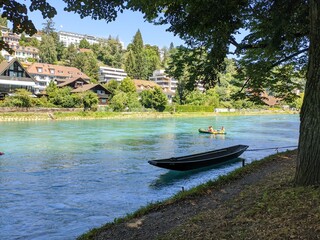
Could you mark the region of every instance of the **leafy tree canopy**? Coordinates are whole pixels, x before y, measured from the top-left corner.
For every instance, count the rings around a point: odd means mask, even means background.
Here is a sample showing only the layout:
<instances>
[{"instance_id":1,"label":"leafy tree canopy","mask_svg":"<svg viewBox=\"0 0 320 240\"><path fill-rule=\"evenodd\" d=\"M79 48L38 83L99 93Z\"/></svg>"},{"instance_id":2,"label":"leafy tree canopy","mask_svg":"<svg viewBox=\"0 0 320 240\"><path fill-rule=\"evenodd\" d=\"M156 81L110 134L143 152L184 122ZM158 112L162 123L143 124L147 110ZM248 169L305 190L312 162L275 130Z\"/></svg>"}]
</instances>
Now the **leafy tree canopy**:
<instances>
[{"instance_id":1,"label":"leafy tree canopy","mask_svg":"<svg viewBox=\"0 0 320 240\"><path fill-rule=\"evenodd\" d=\"M134 93L136 92L136 88L134 83L132 79L128 77L124 78L121 82L119 86L119 90L126 93Z\"/></svg>"}]
</instances>

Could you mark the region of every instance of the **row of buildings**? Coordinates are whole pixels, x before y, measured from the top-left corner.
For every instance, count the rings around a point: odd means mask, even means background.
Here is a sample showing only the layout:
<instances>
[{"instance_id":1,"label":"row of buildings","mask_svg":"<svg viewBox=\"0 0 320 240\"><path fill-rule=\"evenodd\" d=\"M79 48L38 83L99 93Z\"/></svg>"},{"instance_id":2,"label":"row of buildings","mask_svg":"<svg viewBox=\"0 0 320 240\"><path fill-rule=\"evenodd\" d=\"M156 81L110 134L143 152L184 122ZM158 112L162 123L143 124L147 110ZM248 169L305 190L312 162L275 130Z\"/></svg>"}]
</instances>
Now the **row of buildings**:
<instances>
[{"instance_id":1,"label":"row of buildings","mask_svg":"<svg viewBox=\"0 0 320 240\"><path fill-rule=\"evenodd\" d=\"M73 88L72 93L88 91L92 91L98 94L101 105L107 104L109 99L110 93L104 86L103 83L106 83L112 79L120 82L127 76L124 70L105 67L100 68L101 74L100 83L96 84L92 84L89 77L76 68L43 63L34 63L30 64L22 63L17 59L11 59L10 61L4 60L0 65L0 100L6 96L14 93L16 89L25 89L31 92L36 96L41 96L48 85L52 81L56 83L58 87L63 87L67 86ZM168 98L170 103L175 93L176 85L175 81L170 82L171 79L159 73L164 74L164 71L157 70L154 74L153 80L133 80L136 86L137 92L157 87L157 86L161 88Z\"/></svg>"},{"instance_id":2,"label":"row of buildings","mask_svg":"<svg viewBox=\"0 0 320 240\"><path fill-rule=\"evenodd\" d=\"M8 44L15 53L11 54L4 50L1 50L1 54L5 59L9 61L13 58L17 58L21 61L26 61L29 57L34 59L39 60L39 49L31 46L20 46L19 42L22 36L11 32L10 29L4 26L0 26L1 35L4 42L8 43ZM72 44L78 46L81 40L85 39L91 44L95 44L108 41L108 38L97 37L85 34L72 33L72 32L59 31L57 34L60 42L62 42L66 48ZM43 33L39 32L31 37L35 38L40 42L42 38L42 34ZM124 43L120 41L123 46L124 48ZM28 37L30 36L25 36Z\"/></svg>"},{"instance_id":3,"label":"row of buildings","mask_svg":"<svg viewBox=\"0 0 320 240\"><path fill-rule=\"evenodd\" d=\"M19 41L21 36L11 32L9 28L0 25L3 40L13 49L14 53L11 54L2 49L1 52L2 56L7 60L0 64L0 70L3 70L8 64L12 65L4 77L2 71L0 74L0 93L2 95L14 92L15 89L23 86L37 95L44 91L52 80L58 84L71 79L80 78L90 83L89 77L76 68L37 62L33 63L28 63L27 59L31 58L39 60L39 51L37 48L29 46L20 46ZM167 95L170 103L176 91L177 87L177 80L166 75L164 70L155 70L149 80L150 81L134 80L139 91L157 86L161 87L166 95ZM67 47L73 44L78 45L82 39L86 39L91 44L103 42L107 40L106 38L100 38L92 36L75 33L60 31L58 34L59 40ZM100 84L104 84L111 80L115 80L120 83L128 74L122 69L114 68L106 66L99 66L99 80ZM26 74L31 76L35 80L28 83L25 81L21 82L16 80ZM33 37L41 41L41 33L37 33ZM200 86L198 86L199 90L205 90ZM21 69L22 66L24 70Z\"/></svg>"}]
</instances>

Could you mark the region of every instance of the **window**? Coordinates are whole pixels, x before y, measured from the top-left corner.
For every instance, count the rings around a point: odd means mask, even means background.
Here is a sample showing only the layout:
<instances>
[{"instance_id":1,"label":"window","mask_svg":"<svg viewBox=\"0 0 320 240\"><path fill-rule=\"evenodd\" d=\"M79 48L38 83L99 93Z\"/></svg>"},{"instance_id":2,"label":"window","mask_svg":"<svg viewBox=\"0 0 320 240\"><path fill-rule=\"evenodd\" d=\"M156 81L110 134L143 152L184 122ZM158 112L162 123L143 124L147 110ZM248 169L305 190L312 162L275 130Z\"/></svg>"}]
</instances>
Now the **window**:
<instances>
[{"instance_id":1,"label":"window","mask_svg":"<svg viewBox=\"0 0 320 240\"><path fill-rule=\"evenodd\" d=\"M49 70L51 74L55 74L55 69L50 68Z\"/></svg>"},{"instance_id":2,"label":"window","mask_svg":"<svg viewBox=\"0 0 320 240\"><path fill-rule=\"evenodd\" d=\"M76 82L75 84L75 88L80 87L84 86L83 85L83 83L81 82Z\"/></svg>"},{"instance_id":3,"label":"window","mask_svg":"<svg viewBox=\"0 0 320 240\"><path fill-rule=\"evenodd\" d=\"M37 67L37 72L42 73L42 67Z\"/></svg>"}]
</instances>

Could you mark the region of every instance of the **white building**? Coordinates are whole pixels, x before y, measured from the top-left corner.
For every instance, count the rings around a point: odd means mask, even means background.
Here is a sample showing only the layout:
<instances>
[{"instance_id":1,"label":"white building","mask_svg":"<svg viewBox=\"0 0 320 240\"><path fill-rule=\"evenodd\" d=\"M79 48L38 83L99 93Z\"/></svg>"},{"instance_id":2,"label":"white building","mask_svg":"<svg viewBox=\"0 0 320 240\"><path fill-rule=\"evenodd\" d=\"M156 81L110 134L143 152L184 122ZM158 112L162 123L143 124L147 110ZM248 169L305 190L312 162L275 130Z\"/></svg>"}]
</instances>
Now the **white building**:
<instances>
[{"instance_id":1,"label":"white building","mask_svg":"<svg viewBox=\"0 0 320 240\"><path fill-rule=\"evenodd\" d=\"M97 37L84 34L73 33L71 32L59 31L58 33L59 41L63 43L66 48L72 44L76 45L76 46L80 44L80 42L82 39L86 39L89 43L89 44L93 44L98 43L102 41L106 41L108 39L103 38L99 38Z\"/></svg>"},{"instance_id":2,"label":"white building","mask_svg":"<svg viewBox=\"0 0 320 240\"><path fill-rule=\"evenodd\" d=\"M167 89L175 93L176 89L177 89L177 85L178 81L173 78L169 77L165 74L165 70L156 70L153 72L153 76L149 77L149 80L153 81L159 85L160 85L162 89Z\"/></svg>"},{"instance_id":3,"label":"white building","mask_svg":"<svg viewBox=\"0 0 320 240\"><path fill-rule=\"evenodd\" d=\"M127 77L127 73L122 69L115 68L104 66L100 66L99 69L99 78L101 83L106 83L111 80L116 80L117 82L121 82L123 79Z\"/></svg>"}]
</instances>

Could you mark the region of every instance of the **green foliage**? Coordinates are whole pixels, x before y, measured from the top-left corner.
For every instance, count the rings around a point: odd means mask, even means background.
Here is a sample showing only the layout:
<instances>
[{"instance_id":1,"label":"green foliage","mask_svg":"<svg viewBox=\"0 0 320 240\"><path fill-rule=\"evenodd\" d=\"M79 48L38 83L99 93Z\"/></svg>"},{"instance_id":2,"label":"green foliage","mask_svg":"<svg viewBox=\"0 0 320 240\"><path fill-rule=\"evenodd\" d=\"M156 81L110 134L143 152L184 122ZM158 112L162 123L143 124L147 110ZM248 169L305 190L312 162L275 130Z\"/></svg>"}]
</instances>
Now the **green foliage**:
<instances>
[{"instance_id":1,"label":"green foliage","mask_svg":"<svg viewBox=\"0 0 320 240\"><path fill-rule=\"evenodd\" d=\"M299 94L299 97L292 103L294 104L290 104L290 106L295 108L299 110L301 109L303 103L304 97L304 93L300 93L302 94Z\"/></svg>"},{"instance_id":2,"label":"green foliage","mask_svg":"<svg viewBox=\"0 0 320 240\"><path fill-rule=\"evenodd\" d=\"M136 111L140 111L142 107L142 106L138 98L139 97L137 93L135 92L130 92L132 93L127 93L127 110L132 112Z\"/></svg>"},{"instance_id":3,"label":"green foliage","mask_svg":"<svg viewBox=\"0 0 320 240\"><path fill-rule=\"evenodd\" d=\"M176 105L175 107L175 111L178 112L213 112L213 107L209 106L205 106L201 105L203 106L193 105Z\"/></svg>"},{"instance_id":4,"label":"green foliage","mask_svg":"<svg viewBox=\"0 0 320 240\"><path fill-rule=\"evenodd\" d=\"M33 106L32 95L32 93L24 89L17 89L13 95L12 96L8 96L6 97L2 106L13 107L29 108Z\"/></svg>"},{"instance_id":5,"label":"green foliage","mask_svg":"<svg viewBox=\"0 0 320 240\"><path fill-rule=\"evenodd\" d=\"M81 107L82 102L81 97L75 94L71 94L71 88L67 87L62 88L58 88L55 84L52 81L46 89L46 91L48 95L48 101L53 104L60 107L68 108L77 107Z\"/></svg>"},{"instance_id":6,"label":"green foliage","mask_svg":"<svg viewBox=\"0 0 320 240\"><path fill-rule=\"evenodd\" d=\"M140 94L140 101L143 107L144 106L146 108L152 108L153 106L153 90L149 89L145 90L143 90Z\"/></svg>"},{"instance_id":7,"label":"green foliage","mask_svg":"<svg viewBox=\"0 0 320 240\"><path fill-rule=\"evenodd\" d=\"M119 90L125 93L134 93L136 92L136 88L134 83L132 79L131 81L131 78L127 77L125 78L124 78L121 82L119 86Z\"/></svg>"},{"instance_id":8,"label":"green foliage","mask_svg":"<svg viewBox=\"0 0 320 240\"><path fill-rule=\"evenodd\" d=\"M111 80L106 83L108 84L105 84L106 89L111 92L111 98L113 97L115 93L119 86L119 83L115 80Z\"/></svg>"},{"instance_id":9,"label":"green foliage","mask_svg":"<svg viewBox=\"0 0 320 240\"><path fill-rule=\"evenodd\" d=\"M163 92L161 88L157 87L155 89L151 89L142 91L140 94L140 101L143 107L144 106L146 108L153 108L158 111L161 112L165 110L168 100L166 96Z\"/></svg>"},{"instance_id":10,"label":"green foliage","mask_svg":"<svg viewBox=\"0 0 320 240\"><path fill-rule=\"evenodd\" d=\"M194 91L189 92L186 97L185 103L188 104L197 105L199 106L204 105L206 99L205 98L205 94L204 94L198 90L194 90Z\"/></svg>"},{"instance_id":11,"label":"green foliage","mask_svg":"<svg viewBox=\"0 0 320 240\"><path fill-rule=\"evenodd\" d=\"M212 88L208 90L207 90L205 94L205 104L206 106L210 106L215 108L219 107L220 103L219 98L220 100L220 98L217 92L216 93L216 89Z\"/></svg>"},{"instance_id":12,"label":"green foliage","mask_svg":"<svg viewBox=\"0 0 320 240\"><path fill-rule=\"evenodd\" d=\"M77 54L77 49L75 45L73 44L70 45L66 48L63 50L63 54L62 59L65 63L66 66L72 66L72 65L75 61Z\"/></svg>"},{"instance_id":13,"label":"green foliage","mask_svg":"<svg viewBox=\"0 0 320 240\"><path fill-rule=\"evenodd\" d=\"M128 48L128 52L125 63L125 68L127 73L129 77L131 77L135 79L147 79L147 67L146 60L147 62L146 55L144 50L144 46L141 33L139 29L135 35L131 44L129 44Z\"/></svg>"},{"instance_id":14,"label":"green foliage","mask_svg":"<svg viewBox=\"0 0 320 240\"><path fill-rule=\"evenodd\" d=\"M110 107L114 109L113 110L117 112L121 112L125 110L127 106L128 98L127 93L123 92L119 91L121 92L116 93L110 101Z\"/></svg>"},{"instance_id":15,"label":"green foliage","mask_svg":"<svg viewBox=\"0 0 320 240\"><path fill-rule=\"evenodd\" d=\"M79 69L87 75L89 76L91 81L94 82L98 82L99 78L98 71L99 73L99 67L96 59L93 53L87 52L83 53L80 53L76 54L74 59L73 60L70 64L70 65Z\"/></svg>"},{"instance_id":16,"label":"green foliage","mask_svg":"<svg viewBox=\"0 0 320 240\"><path fill-rule=\"evenodd\" d=\"M97 108L98 102L99 104L99 99L97 94L91 91L86 91L81 95L83 103L84 109L84 111L89 110L96 110Z\"/></svg>"},{"instance_id":17,"label":"green foliage","mask_svg":"<svg viewBox=\"0 0 320 240\"><path fill-rule=\"evenodd\" d=\"M83 48L88 49L90 48L90 44L86 39L82 39L79 44L79 48Z\"/></svg>"},{"instance_id":18,"label":"green foliage","mask_svg":"<svg viewBox=\"0 0 320 240\"><path fill-rule=\"evenodd\" d=\"M40 44L41 43L37 40L39 39L34 38L30 37L32 38L28 38L24 36L26 35L22 34L19 41L19 45L22 46L30 46L34 47L39 48Z\"/></svg>"},{"instance_id":19,"label":"green foliage","mask_svg":"<svg viewBox=\"0 0 320 240\"><path fill-rule=\"evenodd\" d=\"M146 58L146 76L152 76L153 71L160 68L160 61L159 48L156 46L145 45L144 51Z\"/></svg>"},{"instance_id":20,"label":"green foliage","mask_svg":"<svg viewBox=\"0 0 320 240\"><path fill-rule=\"evenodd\" d=\"M52 64L56 62L57 60L57 54L55 42L53 37L49 35L43 35L42 38L39 49L40 50L39 55L42 62Z\"/></svg>"},{"instance_id":21,"label":"green foliage","mask_svg":"<svg viewBox=\"0 0 320 240\"><path fill-rule=\"evenodd\" d=\"M141 105L138 99L139 96L136 92L135 87L134 88L134 92L132 88L133 81L129 78L125 78L121 83L119 86L118 90L115 91L113 96L111 100L110 101L110 106L113 110L118 112L125 111L136 111L140 110L142 106Z\"/></svg>"},{"instance_id":22,"label":"green foliage","mask_svg":"<svg viewBox=\"0 0 320 240\"><path fill-rule=\"evenodd\" d=\"M111 37L105 42L103 42L98 44L94 44L90 47L97 57L97 59L103 63L103 64L116 68L122 68L123 66L124 50L123 50L121 42L117 39L111 38Z\"/></svg>"},{"instance_id":23,"label":"green foliage","mask_svg":"<svg viewBox=\"0 0 320 240\"><path fill-rule=\"evenodd\" d=\"M6 26L8 26L8 22L6 18L0 17L0 26L8 27Z\"/></svg>"}]
</instances>

